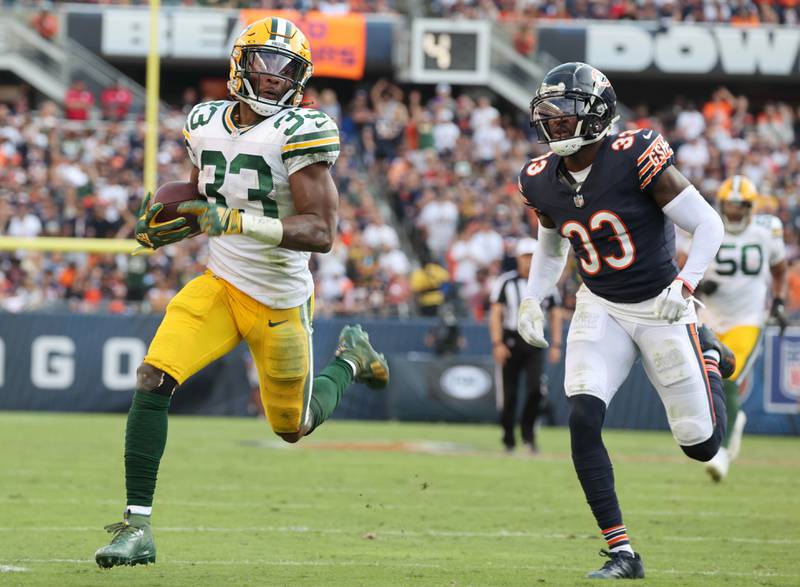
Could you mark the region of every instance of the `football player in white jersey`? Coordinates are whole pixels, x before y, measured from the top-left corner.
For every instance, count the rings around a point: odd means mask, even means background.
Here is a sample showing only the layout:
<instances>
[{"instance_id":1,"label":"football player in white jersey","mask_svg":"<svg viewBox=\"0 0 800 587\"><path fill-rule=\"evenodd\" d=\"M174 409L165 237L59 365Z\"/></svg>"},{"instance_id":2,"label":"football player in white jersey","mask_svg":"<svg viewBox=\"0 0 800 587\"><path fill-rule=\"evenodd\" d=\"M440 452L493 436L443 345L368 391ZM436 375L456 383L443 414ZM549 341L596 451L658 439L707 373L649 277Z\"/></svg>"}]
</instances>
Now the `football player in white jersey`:
<instances>
[{"instance_id":1,"label":"football player in white jersey","mask_svg":"<svg viewBox=\"0 0 800 587\"><path fill-rule=\"evenodd\" d=\"M128 417L125 447L127 503L123 522L106 527L113 535L112 543L96 551L96 563L102 567L156 562L150 520L157 473L166 442L167 416L171 395L187 378L246 340L259 373L261 399L272 430L287 442L296 442L326 421L353 380L379 389L389 383L387 360L373 349L361 326L346 326L341 332L336 356L317 378L313 378L311 341L313 308L313 283L308 264L310 252L329 252L335 236L339 195L329 172L339 153L338 127L325 113L300 107L303 91L312 73L311 51L305 35L289 20L273 17L254 22L241 33L232 50L228 89L235 100L201 103L191 110L183 133L193 168L191 177L207 200L182 203L178 211L197 215L200 228L209 235L209 260L207 272L188 283L173 299L142 363L137 370L137 387ZM159 223L160 202L148 208L146 198L136 230L139 243L153 249L184 238L188 232L185 218Z\"/></svg>"},{"instance_id":2,"label":"football player in white jersey","mask_svg":"<svg viewBox=\"0 0 800 587\"><path fill-rule=\"evenodd\" d=\"M724 382L728 419L728 433L719 451L712 460L705 463L705 468L714 481L721 481L727 474L730 462L738 456L746 420L745 413L739 409L739 387L748 375L755 361L766 316L767 296L771 293L770 316L783 330L787 324L784 312L784 294L786 287L786 266L782 224L776 216L754 214L753 208L758 196L756 188L749 179L741 175L735 175L723 182L718 192L718 204L725 228L724 241L699 287L705 306L699 314L704 323L718 333L721 341L735 353L736 367L733 375Z\"/></svg>"}]
</instances>

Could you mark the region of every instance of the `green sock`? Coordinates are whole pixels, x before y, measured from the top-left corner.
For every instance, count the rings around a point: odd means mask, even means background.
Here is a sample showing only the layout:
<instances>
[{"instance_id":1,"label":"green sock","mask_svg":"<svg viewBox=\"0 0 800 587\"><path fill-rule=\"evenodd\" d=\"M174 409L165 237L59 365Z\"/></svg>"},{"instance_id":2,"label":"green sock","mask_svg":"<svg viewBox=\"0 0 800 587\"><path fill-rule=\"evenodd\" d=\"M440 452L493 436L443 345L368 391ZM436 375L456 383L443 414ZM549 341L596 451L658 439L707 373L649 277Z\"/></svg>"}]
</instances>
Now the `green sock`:
<instances>
[{"instance_id":1,"label":"green sock","mask_svg":"<svg viewBox=\"0 0 800 587\"><path fill-rule=\"evenodd\" d=\"M739 404L738 385L730 380L724 380L723 385L725 393L725 400L727 416L727 424L726 435L722 444L726 449L728 447L730 436L733 429L737 414L739 410Z\"/></svg>"},{"instance_id":2,"label":"green sock","mask_svg":"<svg viewBox=\"0 0 800 587\"><path fill-rule=\"evenodd\" d=\"M341 358L336 358L314 379L310 404L313 420L313 426L308 434L328 419L340 402L344 392L349 386L353 379L353 372L351 366Z\"/></svg>"},{"instance_id":3,"label":"green sock","mask_svg":"<svg viewBox=\"0 0 800 587\"><path fill-rule=\"evenodd\" d=\"M125 443L125 467L127 498L127 505L152 506L158 470L167 440L168 418L168 410L171 398L151 392L136 389L127 420Z\"/></svg>"}]
</instances>

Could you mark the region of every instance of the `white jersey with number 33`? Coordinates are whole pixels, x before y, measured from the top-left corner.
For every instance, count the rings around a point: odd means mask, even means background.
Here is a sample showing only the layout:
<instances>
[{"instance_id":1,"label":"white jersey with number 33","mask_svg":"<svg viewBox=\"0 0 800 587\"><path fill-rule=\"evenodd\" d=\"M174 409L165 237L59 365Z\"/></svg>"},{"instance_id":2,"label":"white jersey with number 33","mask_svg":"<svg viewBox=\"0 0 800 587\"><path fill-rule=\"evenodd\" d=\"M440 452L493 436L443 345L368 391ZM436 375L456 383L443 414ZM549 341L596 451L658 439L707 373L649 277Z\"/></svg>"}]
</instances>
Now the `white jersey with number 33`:
<instances>
[{"instance_id":1,"label":"white jersey with number 33","mask_svg":"<svg viewBox=\"0 0 800 587\"><path fill-rule=\"evenodd\" d=\"M210 201L231 208L240 209L249 214L281 218L296 214L289 186L289 175L311 164L323 162L333 166L339 154L339 138L337 126L326 114L312 109L290 108L247 128L238 128L233 121L232 114L236 102L230 101L204 102L194 107L188 116L183 132L188 152L193 164L200 170L198 188ZM310 253L273 246L243 235L226 235L209 239L209 270L268 307L279 309L302 305L313 293L313 281L308 265Z\"/></svg>"},{"instance_id":2,"label":"white jersey with number 33","mask_svg":"<svg viewBox=\"0 0 800 587\"><path fill-rule=\"evenodd\" d=\"M746 229L739 233L727 233L714 261L705 274L705 279L718 283L718 287L714 293L704 297L705 309L700 312L701 319L716 331L723 333L736 326L752 325L761 327L764 323L767 292L771 268L785 258L782 224L777 217L766 215L759 215L754 217Z\"/></svg>"}]
</instances>

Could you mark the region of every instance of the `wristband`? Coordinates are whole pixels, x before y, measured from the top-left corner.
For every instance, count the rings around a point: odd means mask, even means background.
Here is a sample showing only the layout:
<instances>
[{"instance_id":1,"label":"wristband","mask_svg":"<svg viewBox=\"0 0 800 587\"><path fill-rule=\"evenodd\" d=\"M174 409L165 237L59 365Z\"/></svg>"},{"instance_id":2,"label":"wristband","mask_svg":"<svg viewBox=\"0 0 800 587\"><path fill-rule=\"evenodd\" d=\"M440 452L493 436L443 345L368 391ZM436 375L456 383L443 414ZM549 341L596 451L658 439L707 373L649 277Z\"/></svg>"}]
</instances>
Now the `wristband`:
<instances>
[{"instance_id":1,"label":"wristband","mask_svg":"<svg viewBox=\"0 0 800 587\"><path fill-rule=\"evenodd\" d=\"M242 234L249 236L267 244L278 246L283 238L283 225L280 219L243 213L241 216L241 230Z\"/></svg>"}]
</instances>

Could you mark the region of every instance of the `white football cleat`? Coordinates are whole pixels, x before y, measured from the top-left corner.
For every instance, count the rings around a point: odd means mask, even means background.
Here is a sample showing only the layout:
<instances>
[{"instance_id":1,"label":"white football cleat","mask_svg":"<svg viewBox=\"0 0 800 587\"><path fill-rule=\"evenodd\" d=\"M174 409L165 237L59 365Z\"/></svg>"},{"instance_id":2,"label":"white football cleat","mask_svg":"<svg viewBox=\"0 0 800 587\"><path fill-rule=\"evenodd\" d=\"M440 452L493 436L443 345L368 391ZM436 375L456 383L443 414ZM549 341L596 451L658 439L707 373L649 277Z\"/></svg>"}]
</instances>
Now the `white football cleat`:
<instances>
[{"instance_id":1,"label":"white football cleat","mask_svg":"<svg viewBox=\"0 0 800 587\"><path fill-rule=\"evenodd\" d=\"M710 461L705 463L705 468L708 473L715 482L719 482L726 477L729 468L730 462L729 454L727 449L721 446L718 452Z\"/></svg>"},{"instance_id":2,"label":"white football cleat","mask_svg":"<svg viewBox=\"0 0 800 587\"><path fill-rule=\"evenodd\" d=\"M736 418L729 438L728 451L729 460L732 461L736 459L740 451L743 433L747 420L746 414L742 410L738 410Z\"/></svg>"}]
</instances>

